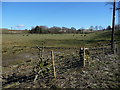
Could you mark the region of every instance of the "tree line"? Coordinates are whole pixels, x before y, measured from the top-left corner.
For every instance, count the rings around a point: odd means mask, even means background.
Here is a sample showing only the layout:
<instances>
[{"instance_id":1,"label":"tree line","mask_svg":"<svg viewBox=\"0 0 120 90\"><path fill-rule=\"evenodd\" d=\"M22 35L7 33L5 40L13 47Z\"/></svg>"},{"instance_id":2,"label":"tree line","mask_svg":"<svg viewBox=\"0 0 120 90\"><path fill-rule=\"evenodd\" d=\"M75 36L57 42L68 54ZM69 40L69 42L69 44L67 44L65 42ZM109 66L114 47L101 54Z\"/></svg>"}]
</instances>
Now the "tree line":
<instances>
[{"instance_id":1,"label":"tree line","mask_svg":"<svg viewBox=\"0 0 120 90\"><path fill-rule=\"evenodd\" d=\"M90 28L88 29L84 29L83 27L79 29L77 29L73 27L69 28L65 27L60 27L54 26L49 28L46 26L35 26L37 27L33 27L29 32L30 33L45 34L49 34L49 33L53 34L57 34L68 33L89 33L95 30L111 30L112 29L111 26L107 26L107 28L103 28L102 26L90 26ZM118 27L117 24L116 27Z\"/></svg>"}]
</instances>

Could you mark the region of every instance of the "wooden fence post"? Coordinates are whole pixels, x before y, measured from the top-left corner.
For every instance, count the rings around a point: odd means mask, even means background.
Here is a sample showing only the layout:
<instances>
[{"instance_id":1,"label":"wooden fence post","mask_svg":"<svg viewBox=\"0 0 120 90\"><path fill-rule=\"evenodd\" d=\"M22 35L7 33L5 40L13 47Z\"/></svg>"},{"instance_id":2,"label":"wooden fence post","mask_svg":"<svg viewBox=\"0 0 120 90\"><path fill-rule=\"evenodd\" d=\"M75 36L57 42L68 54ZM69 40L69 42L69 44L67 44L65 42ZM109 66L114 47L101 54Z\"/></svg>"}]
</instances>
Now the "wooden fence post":
<instances>
[{"instance_id":1,"label":"wooden fence post","mask_svg":"<svg viewBox=\"0 0 120 90\"><path fill-rule=\"evenodd\" d=\"M80 53L79 51L80 59L80 64L83 68L85 65L85 48L80 48Z\"/></svg>"},{"instance_id":2,"label":"wooden fence post","mask_svg":"<svg viewBox=\"0 0 120 90\"><path fill-rule=\"evenodd\" d=\"M53 65L54 75L55 80L56 78L56 72L55 67L54 54L52 49L51 54L51 56Z\"/></svg>"},{"instance_id":3,"label":"wooden fence post","mask_svg":"<svg viewBox=\"0 0 120 90\"><path fill-rule=\"evenodd\" d=\"M116 53L113 54L118 54L118 45L119 44L115 43L115 48L114 52Z\"/></svg>"}]
</instances>

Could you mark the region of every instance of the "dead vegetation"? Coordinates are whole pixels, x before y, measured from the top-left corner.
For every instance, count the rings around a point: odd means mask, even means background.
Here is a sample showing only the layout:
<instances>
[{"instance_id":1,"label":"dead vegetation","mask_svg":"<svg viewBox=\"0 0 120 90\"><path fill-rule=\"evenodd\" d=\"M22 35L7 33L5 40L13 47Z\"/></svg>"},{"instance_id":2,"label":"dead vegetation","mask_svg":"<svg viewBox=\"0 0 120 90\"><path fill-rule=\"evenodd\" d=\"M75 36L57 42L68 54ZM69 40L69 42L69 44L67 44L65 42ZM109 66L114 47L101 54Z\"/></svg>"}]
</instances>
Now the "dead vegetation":
<instances>
[{"instance_id":1,"label":"dead vegetation","mask_svg":"<svg viewBox=\"0 0 120 90\"><path fill-rule=\"evenodd\" d=\"M4 72L3 75L3 88L44 88L120 88L120 81L119 77L120 75L119 70L120 62L117 55L114 55L106 52L106 54L102 54L92 53L91 54L90 64L85 66L84 68L81 68L80 63L79 51L69 50L68 51L58 50L60 51L54 50L55 58L56 75L56 79L55 80L53 74L53 70L51 67L51 72L44 74L44 77L40 76L34 83L35 74L32 71L33 67L36 63L36 60L30 59L32 60L26 60L26 62L17 64L16 66L14 65L10 67L7 68L9 68L9 72ZM44 50L48 52L46 52L43 54L45 59L48 59L49 63L53 63L51 61L50 55L50 51ZM72 52L72 54L71 54L67 52ZM91 52L93 52L92 50Z\"/></svg>"}]
</instances>

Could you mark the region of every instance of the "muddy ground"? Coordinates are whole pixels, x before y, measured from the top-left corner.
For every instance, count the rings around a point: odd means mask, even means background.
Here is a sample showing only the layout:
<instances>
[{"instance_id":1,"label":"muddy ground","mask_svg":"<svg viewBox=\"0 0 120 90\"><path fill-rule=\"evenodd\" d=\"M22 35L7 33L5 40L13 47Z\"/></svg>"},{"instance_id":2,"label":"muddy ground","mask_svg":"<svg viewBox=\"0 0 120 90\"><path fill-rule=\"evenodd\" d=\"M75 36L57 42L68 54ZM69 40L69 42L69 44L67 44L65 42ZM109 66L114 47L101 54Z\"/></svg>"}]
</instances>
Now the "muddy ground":
<instances>
[{"instance_id":1,"label":"muddy ground","mask_svg":"<svg viewBox=\"0 0 120 90\"><path fill-rule=\"evenodd\" d=\"M66 49L68 50L62 49L54 49L55 60L56 74L56 79L54 79L52 67L50 67L51 70L52 71L45 74L44 77L40 76L34 83L34 80L35 76L33 72L33 68L36 64L38 60L38 50L34 49L31 49L32 52L30 52L26 48L24 53L18 52L15 53L15 57L14 54L13 52L12 54L14 57L15 58L9 58L5 57L5 53L3 56L3 77L2 75L3 81L3 88L120 88L120 73L119 71L120 61L118 57L118 55L114 54L115 55L108 53L98 53L91 51L90 50L91 53L89 62L88 64L87 62L85 67L81 67L79 54L79 50L78 49L74 50ZM43 55L45 59L48 59L49 64L52 64L50 49L45 49Z\"/></svg>"}]
</instances>

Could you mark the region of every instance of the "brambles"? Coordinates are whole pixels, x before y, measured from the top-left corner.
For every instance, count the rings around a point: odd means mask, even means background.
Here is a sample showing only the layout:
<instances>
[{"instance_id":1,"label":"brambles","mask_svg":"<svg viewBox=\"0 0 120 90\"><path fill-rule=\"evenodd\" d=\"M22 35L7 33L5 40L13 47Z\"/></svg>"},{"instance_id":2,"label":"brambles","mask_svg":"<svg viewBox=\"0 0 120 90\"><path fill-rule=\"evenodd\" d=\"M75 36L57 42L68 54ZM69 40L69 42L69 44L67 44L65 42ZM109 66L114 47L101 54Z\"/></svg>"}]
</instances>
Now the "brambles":
<instances>
[{"instance_id":1,"label":"brambles","mask_svg":"<svg viewBox=\"0 0 120 90\"><path fill-rule=\"evenodd\" d=\"M45 77L45 75L46 75L50 72L50 68L51 66L49 62L48 64L48 60L50 59L46 59L46 61L43 57L43 50L44 48L37 47L37 48L39 51L38 55L39 59L36 65L35 67L34 65L33 71L35 75L34 82L39 78L37 77Z\"/></svg>"}]
</instances>

